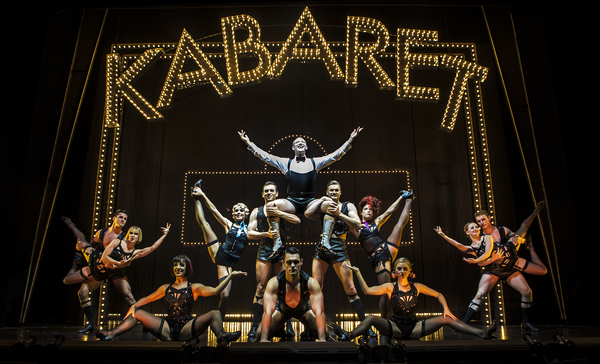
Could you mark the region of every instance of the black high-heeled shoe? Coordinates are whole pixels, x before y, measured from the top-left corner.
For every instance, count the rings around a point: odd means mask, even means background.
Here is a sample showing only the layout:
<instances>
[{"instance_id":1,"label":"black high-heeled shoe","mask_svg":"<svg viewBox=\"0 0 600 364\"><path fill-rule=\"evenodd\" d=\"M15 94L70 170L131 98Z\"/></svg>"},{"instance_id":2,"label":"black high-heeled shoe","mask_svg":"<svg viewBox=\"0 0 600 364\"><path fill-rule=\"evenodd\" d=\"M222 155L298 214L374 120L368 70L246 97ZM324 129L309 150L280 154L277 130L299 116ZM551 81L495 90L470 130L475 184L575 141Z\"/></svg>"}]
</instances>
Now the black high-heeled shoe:
<instances>
[{"instance_id":1,"label":"black high-heeled shoe","mask_svg":"<svg viewBox=\"0 0 600 364\"><path fill-rule=\"evenodd\" d=\"M489 340L494 339L497 337L492 334L497 330L497 325L495 320L492 325L485 330L485 336L482 338L485 340Z\"/></svg>"},{"instance_id":2,"label":"black high-heeled shoe","mask_svg":"<svg viewBox=\"0 0 600 364\"><path fill-rule=\"evenodd\" d=\"M334 333L337 335L338 339L338 341L350 341L350 337L348 332L344 330L338 325L335 323L331 323L331 327L334 329Z\"/></svg>"}]
</instances>

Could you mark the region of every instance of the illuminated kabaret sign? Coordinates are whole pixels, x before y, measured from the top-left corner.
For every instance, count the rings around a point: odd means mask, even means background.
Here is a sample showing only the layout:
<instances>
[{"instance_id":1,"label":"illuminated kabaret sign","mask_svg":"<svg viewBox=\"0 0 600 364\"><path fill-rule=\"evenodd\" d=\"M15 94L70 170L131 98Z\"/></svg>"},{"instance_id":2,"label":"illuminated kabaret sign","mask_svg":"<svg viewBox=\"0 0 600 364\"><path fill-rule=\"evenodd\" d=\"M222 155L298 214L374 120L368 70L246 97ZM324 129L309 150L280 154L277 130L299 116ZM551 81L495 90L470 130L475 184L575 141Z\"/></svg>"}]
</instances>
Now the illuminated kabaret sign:
<instances>
[{"instance_id":1,"label":"illuminated kabaret sign","mask_svg":"<svg viewBox=\"0 0 600 364\"><path fill-rule=\"evenodd\" d=\"M439 102L439 89L434 87L421 87L410 84L409 70L414 69L436 70L441 69L456 73L440 128L452 132L469 78L478 84L487 78L488 69L477 64L475 46L470 43L438 43L438 31L398 28L396 36L396 44L390 44L390 34L386 26L376 19L353 16L347 17L345 48L345 70L340 67L335 54L321 32L308 7L306 7L285 42L279 42L280 50L272 54L261 40L261 28L257 21L249 15L237 15L221 19L223 42L218 45L225 50L218 56L226 58L227 82L211 62L209 55L202 51L204 44L195 42L191 35L184 29L172 59L158 102L154 105L143 97L133 86L136 80L166 53L161 45L149 47L131 65L121 72L123 61L118 53L107 54L105 114L107 127L115 127L119 125L124 96L148 120L165 119L159 110L171 108L175 90L210 84L222 98L233 94L232 87L248 86L266 79L279 80L289 61L312 61L321 62L325 65L331 80L343 80L346 87L357 87L359 62L363 63L371 73L380 90L396 90L396 99L406 101ZM377 58L396 57L396 83L381 66ZM258 64L253 70L240 71L237 58L250 55L258 60ZM182 72L186 61L194 61L199 70L191 72ZM235 38L235 30L245 29L249 35L246 40L240 41ZM359 41L359 34L371 34L375 41ZM411 49L419 48L428 52L410 53ZM395 46L396 51L391 53L385 50ZM450 54L441 53L450 50Z\"/></svg>"}]
</instances>

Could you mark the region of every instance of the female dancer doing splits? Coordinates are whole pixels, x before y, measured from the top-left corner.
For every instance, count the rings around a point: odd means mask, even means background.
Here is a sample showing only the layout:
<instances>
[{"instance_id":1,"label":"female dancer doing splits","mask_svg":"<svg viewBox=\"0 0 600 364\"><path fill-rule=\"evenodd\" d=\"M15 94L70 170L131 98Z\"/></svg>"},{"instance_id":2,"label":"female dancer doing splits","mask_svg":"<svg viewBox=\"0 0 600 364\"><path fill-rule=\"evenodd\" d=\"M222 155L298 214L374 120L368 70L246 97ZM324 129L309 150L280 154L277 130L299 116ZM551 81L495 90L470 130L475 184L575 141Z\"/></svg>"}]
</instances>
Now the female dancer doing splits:
<instances>
[{"instance_id":1,"label":"female dancer doing splits","mask_svg":"<svg viewBox=\"0 0 600 364\"><path fill-rule=\"evenodd\" d=\"M195 200L196 216L197 221L203 231L205 243L208 247L209 254L212 260L217 266L217 270L219 282L223 281L232 271L237 264L248 243L247 224L244 222L249 215L249 209L244 203L238 203L233 206L233 222L222 215L201 189L201 184L202 180L198 180L192 188L192 195ZM216 235L205 217L201 201L202 197L213 215L226 231L225 243L220 243ZM223 319L225 319L228 301L231 289L231 282L221 291L218 309L221 313Z\"/></svg>"},{"instance_id":2,"label":"female dancer doing splits","mask_svg":"<svg viewBox=\"0 0 600 364\"><path fill-rule=\"evenodd\" d=\"M101 282L107 279L111 280L123 295L126 301L130 304L135 303L128 280L122 268L129 266L132 261L146 256L159 247L169 232L170 224L167 223L166 227L162 227L163 235L151 246L141 249L135 249L135 245L142 241L142 232L140 228L135 226L131 227L123 240L115 239L101 252L92 247L86 240L84 235L67 216L62 219L72 231L77 239L76 249L82 253L89 264L77 271L68 273L63 279L63 283L68 285L85 283L78 293L81 306L88 321L91 326L90 332L95 332L98 337L99 329L95 322L92 304L88 294L101 286ZM85 289L83 287L90 287Z\"/></svg>"},{"instance_id":3,"label":"female dancer doing splits","mask_svg":"<svg viewBox=\"0 0 600 364\"><path fill-rule=\"evenodd\" d=\"M492 339L496 328L495 323L485 330L481 330L459 321L450 311L442 294L422 284L409 282L409 278L414 277L410 262L405 258L400 258L394 262L394 270L393 275L397 280L393 283L386 283L372 287L368 286L357 267L348 267L356 273L361 288L365 294L372 295L386 294L390 298L393 314L390 320L370 315L364 320L351 332L346 332L334 323L333 327L340 340L351 340L368 332L369 328L373 326L386 336L397 339L414 339L429 335L435 332L446 324L458 332L478 336L484 339ZM414 311L419 293L437 298L443 308L443 315L422 320L417 319Z\"/></svg>"},{"instance_id":4,"label":"female dancer doing splits","mask_svg":"<svg viewBox=\"0 0 600 364\"><path fill-rule=\"evenodd\" d=\"M455 240L446 236L439 226L435 228L436 232L446 240L463 252L475 256L475 258L463 258L466 262L479 265L484 267L484 272L480 280L477 294L470 303L462 322L468 323L475 313L479 311L481 302L489 293L498 280L504 280L521 294L522 320L522 328L528 331L539 331L529 323L529 317L532 305L532 291L521 272L537 275L544 275L548 270L536 253L530 239L523 239L534 219L543 207L545 202L540 202L534 211L521 225L518 231L513 233L505 227L495 228L489 222L489 215L485 212L477 213L476 217L479 224L489 228L490 233L482 235L480 227L477 223L471 222L466 224L464 228L465 233L471 240L471 245L467 246L459 243ZM517 250L521 244L525 244L530 253L531 261L526 260L518 256ZM493 233L497 233L500 238L496 242Z\"/></svg>"},{"instance_id":5,"label":"female dancer doing splits","mask_svg":"<svg viewBox=\"0 0 600 364\"><path fill-rule=\"evenodd\" d=\"M401 191L400 197L382 214L378 216L381 201L375 197L371 196L364 197L358 204L359 213L361 216L361 228L351 230L355 235L369 257L372 267L375 271L379 284L391 282L391 262L395 260L398 252L398 247L401 240L403 228L406 226L410 213L410 208L414 197L412 191ZM380 234L380 228L388 219L393 212L397 210L402 200L404 200L405 204L400 217L387 241L382 240ZM379 308L382 317L387 319L388 311L388 295L385 294L380 297Z\"/></svg>"},{"instance_id":6,"label":"female dancer doing splits","mask_svg":"<svg viewBox=\"0 0 600 364\"><path fill-rule=\"evenodd\" d=\"M109 340L130 330L140 321L147 330L162 341L188 340L199 336L205 332L209 326L216 336L219 344L226 344L239 338L242 332L227 333L223 330L221 313L216 309L195 318L191 316L192 306L199 296L209 296L216 295L226 287L233 276L246 275L246 272L233 271L216 287L211 287L198 283L191 284L188 279L194 272L189 258L183 254L173 258L172 273L175 277L175 282L171 284L164 284L153 293L141 299L130 307L122 323L112 330L103 333L102 340ZM139 309L139 307L163 298L167 309L168 315L166 319L161 319L146 311Z\"/></svg>"}]
</instances>

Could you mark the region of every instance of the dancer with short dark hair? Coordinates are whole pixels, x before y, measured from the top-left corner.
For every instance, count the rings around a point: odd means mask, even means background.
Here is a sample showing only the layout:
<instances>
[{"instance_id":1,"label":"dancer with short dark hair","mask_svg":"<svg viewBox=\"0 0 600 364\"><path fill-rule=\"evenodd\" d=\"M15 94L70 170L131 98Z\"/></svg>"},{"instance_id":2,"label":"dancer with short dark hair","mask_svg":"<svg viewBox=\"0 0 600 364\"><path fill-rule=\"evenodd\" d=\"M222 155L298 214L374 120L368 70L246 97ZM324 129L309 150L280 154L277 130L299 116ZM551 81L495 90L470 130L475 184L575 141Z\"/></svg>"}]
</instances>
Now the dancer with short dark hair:
<instances>
[{"instance_id":1,"label":"dancer with short dark hair","mask_svg":"<svg viewBox=\"0 0 600 364\"><path fill-rule=\"evenodd\" d=\"M130 308L121 324L109 331L103 332L102 340L110 340L132 329L139 321L148 331L161 340L166 341L188 340L201 335L210 327L213 332L217 337L217 342L222 345L237 340L242 332L224 333L222 317L218 310L214 310L196 317L191 316L192 307L195 301L201 296L205 297L215 295L224 289L232 278L241 275L246 276L246 272L232 271L216 288L197 283L190 283L189 279L193 272L192 264L188 257L184 255L174 257L171 271L175 278L174 283L162 285L153 293L141 299L133 305ZM158 300L164 297L168 316L164 320L146 311L138 308Z\"/></svg>"}]
</instances>

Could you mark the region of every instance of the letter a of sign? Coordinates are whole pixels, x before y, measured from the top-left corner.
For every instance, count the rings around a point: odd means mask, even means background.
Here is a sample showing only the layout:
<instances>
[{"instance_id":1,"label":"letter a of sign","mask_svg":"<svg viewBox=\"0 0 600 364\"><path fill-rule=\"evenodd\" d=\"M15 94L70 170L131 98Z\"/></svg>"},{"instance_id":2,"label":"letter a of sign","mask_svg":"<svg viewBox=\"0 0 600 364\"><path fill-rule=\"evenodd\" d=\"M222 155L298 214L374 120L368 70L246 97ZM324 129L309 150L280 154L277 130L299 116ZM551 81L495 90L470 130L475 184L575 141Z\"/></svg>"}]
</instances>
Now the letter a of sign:
<instances>
[{"instance_id":1,"label":"letter a of sign","mask_svg":"<svg viewBox=\"0 0 600 364\"><path fill-rule=\"evenodd\" d=\"M226 97L231 95L232 91L212 64L186 30L184 28L179 43L163 86L157 106L160 109L170 107L173 95L175 89L182 89L209 82L215 89L221 97ZM188 57L192 58L200 68L200 70L186 73L181 73L185 62Z\"/></svg>"},{"instance_id":2,"label":"letter a of sign","mask_svg":"<svg viewBox=\"0 0 600 364\"><path fill-rule=\"evenodd\" d=\"M333 54L307 6L306 7L294 27L280 51L270 67L268 75L272 79L279 79L288 61L292 59L299 60L319 60L323 61L329 73L331 80L344 80L344 75ZM311 38L310 42L315 48L298 48L302 41L302 37L306 32Z\"/></svg>"}]
</instances>

